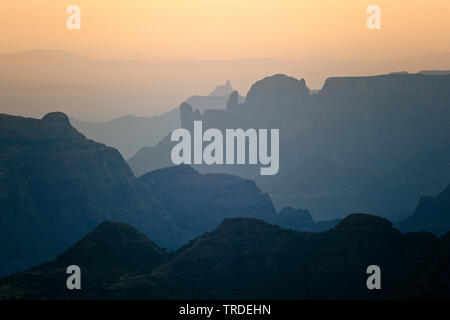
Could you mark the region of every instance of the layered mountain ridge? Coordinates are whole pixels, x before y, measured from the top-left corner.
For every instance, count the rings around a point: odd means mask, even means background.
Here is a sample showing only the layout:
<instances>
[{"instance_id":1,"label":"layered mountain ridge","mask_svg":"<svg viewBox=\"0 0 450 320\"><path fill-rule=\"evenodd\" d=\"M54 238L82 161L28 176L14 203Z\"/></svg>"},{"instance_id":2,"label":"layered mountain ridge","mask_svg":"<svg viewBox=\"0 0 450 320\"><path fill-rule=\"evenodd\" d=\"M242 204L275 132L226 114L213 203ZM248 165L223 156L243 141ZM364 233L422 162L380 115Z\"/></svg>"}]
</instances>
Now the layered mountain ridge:
<instances>
[{"instance_id":1,"label":"layered mountain ridge","mask_svg":"<svg viewBox=\"0 0 450 320\"><path fill-rule=\"evenodd\" d=\"M0 226L0 275L21 271L54 257L77 239L103 221L108 220L124 222L139 228L145 234L163 247L175 249L185 244L188 240L216 227L224 218L237 216L258 218L286 226L284 215L277 215L269 195L262 193L253 181L224 174L201 174L188 166L172 167L152 172L139 178L134 177L130 169L117 150L87 139L70 125L68 117L61 113L50 113L40 120L4 115L0 116ZM288 219L297 221L292 227L322 230L333 226L311 223L310 219L303 223L304 216L292 216Z\"/></svg>"},{"instance_id":2,"label":"layered mountain ridge","mask_svg":"<svg viewBox=\"0 0 450 320\"><path fill-rule=\"evenodd\" d=\"M450 284L447 274L450 263L450 249L449 234L440 238L428 233L412 233L404 235L392 227L390 222L382 218L364 214L352 214L343 219L334 229L321 233L309 233L286 230L256 219L246 218L227 218L214 230L204 234L169 255L134 229L122 224L106 222L102 224L55 260L27 271L0 280L0 298L5 299L86 299L237 299L391 299L444 298L450 295ZM74 264L78 262L86 274L82 278L86 283L82 290L66 290L65 285L65 268L68 263ZM382 290L366 290L366 268L373 263L381 267ZM97 252L102 259L98 261Z\"/></svg>"},{"instance_id":3,"label":"layered mountain ridge","mask_svg":"<svg viewBox=\"0 0 450 320\"><path fill-rule=\"evenodd\" d=\"M370 212L397 220L412 214L416 200L424 194L435 194L448 184L448 166L450 134L448 127L450 120L450 75L420 74L393 74L376 76L329 78L319 92L311 94L304 81L278 74L258 81L251 88L244 103L237 103L235 98L229 100L230 108L202 113L195 111L187 102L180 106L181 126L191 131L193 121L202 121L203 129L216 128L222 130L229 128L278 128L280 132L280 169L277 175L268 178L259 174L258 166L195 166L200 172L227 173L254 180L263 191L270 194L278 211L287 206L308 208L318 220L340 218L349 212ZM153 148L143 149L128 162L137 176L170 164L170 151L174 145L167 136Z\"/></svg>"},{"instance_id":4,"label":"layered mountain ridge","mask_svg":"<svg viewBox=\"0 0 450 320\"><path fill-rule=\"evenodd\" d=\"M87 139L73 128L64 114L51 112L40 120L0 115L0 173L2 177L0 181L0 250L2 257L0 264L0 274L22 270L52 257L66 248L77 239L104 220L115 220L139 226L145 233L150 234L165 246L181 245L188 238L174 223L159 201L144 186L137 182L129 168L118 151L114 149Z\"/></svg>"}]
</instances>

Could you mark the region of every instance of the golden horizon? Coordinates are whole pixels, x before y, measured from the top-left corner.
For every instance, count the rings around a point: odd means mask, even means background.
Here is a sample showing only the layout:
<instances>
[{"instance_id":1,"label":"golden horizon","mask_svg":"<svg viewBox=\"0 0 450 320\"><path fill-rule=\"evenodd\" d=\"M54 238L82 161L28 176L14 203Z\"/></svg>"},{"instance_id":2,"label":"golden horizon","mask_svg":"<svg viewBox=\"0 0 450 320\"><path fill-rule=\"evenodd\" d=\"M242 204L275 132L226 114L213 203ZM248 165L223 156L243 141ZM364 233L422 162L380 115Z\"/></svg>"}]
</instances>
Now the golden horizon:
<instances>
[{"instance_id":1,"label":"golden horizon","mask_svg":"<svg viewBox=\"0 0 450 320\"><path fill-rule=\"evenodd\" d=\"M26 50L47 49L67 50L91 58L124 58L132 56L144 56L149 58L209 60L262 59L292 59L331 56L335 58L361 59L376 58L380 60L421 56L436 52L450 52L450 2L446 0L425 1L421 0L375 1L381 10L381 30L369 30L366 25L367 16L366 9L373 1L354 0L336 1L330 0L312 1L290 0L267 1L245 0L168 0L164 1L84 0L66 1L38 0L5 0L0 6L1 35L0 52L17 52ZM79 5L81 12L81 30L68 30L66 26L67 15L66 10L70 4Z\"/></svg>"}]
</instances>

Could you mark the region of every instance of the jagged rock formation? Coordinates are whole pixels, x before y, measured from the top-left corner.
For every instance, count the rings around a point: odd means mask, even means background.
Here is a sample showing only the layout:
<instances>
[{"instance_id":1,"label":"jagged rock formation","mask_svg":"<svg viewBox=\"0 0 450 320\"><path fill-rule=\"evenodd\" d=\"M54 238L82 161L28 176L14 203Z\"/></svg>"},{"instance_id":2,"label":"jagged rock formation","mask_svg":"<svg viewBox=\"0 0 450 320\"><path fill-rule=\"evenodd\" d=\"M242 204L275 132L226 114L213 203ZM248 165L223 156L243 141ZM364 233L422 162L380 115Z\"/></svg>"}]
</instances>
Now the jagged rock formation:
<instances>
[{"instance_id":1,"label":"jagged rock formation","mask_svg":"<svg viewBox=\"0 0 450 320\"><path fill-rule=\"evenodd\" d=\"M308 208L316 220L338 218L350 212L361 211L390 216L394 220L409 215L414 209L413 205L421 195L436 193L448 184L449 169L448 165L450 133L448 126L450 119L450 75L410 74L391 74L382 76L329 78L319 92L311 95L304 81L281 75L275 75L256 82L249 91L245 103L236 105L235 98L229 100L231 108L200 113L188 108L182 114L182 127L190 129L194 120L202 120L204 128L280 128L280 169L278 174L269 178L260 176L258 166L195 166L202 172L227 173L254 180L260 188L271 195L278 210L286 206ZM130 165L137 174L142 174L154 168L160 153L171 149L170 140L165 140L155 149L142 151ZM166 158L166 166L170 165L170 157Z\"/></svg>"}]
</instances>

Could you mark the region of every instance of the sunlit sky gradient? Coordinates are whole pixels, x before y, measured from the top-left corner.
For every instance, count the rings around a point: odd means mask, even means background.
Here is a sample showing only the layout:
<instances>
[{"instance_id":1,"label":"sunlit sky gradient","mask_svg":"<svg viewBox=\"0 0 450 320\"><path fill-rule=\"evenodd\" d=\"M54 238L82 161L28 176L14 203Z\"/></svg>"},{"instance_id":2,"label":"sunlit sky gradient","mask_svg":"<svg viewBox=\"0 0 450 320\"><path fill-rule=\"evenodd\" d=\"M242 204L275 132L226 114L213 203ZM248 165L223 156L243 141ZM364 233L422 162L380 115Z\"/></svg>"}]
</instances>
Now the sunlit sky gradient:
<instances>
[{"instance_id":1,"label":"sunlit sky gradient","mask_svg":"<svg viewBox=\"0 0 450 320\"><path fill-rule=\"evenodd\" d=\"M218 85L230 79L234 88L245 96L255 80L277 73L284 73L300 79L304 78L309 88L320 89L327 77L371 75L400 71L416 72L426 69L450 70L450 0L190 0L0 0L0 112L38 117L50 111L60 110L80 119L106 120L125 114L132 114L145 116L159 114L176 107L191 95L207 95ZM370 31L366 28L367 7L375 4L381 8L381 30ZM77 4L81 9L81 30L68 30L66 26L68 5ZM78 63L76 58L48 50L62 50L89 58L88 62ZM34 52L33 58L27 54L9 55L26 50L47 50Z\"/></svg>"},{"instance_id":2,"label":"sunlit sky gradient","mask_svg":"<svg viewBox=\"0 0 450 320\"><path fill-rule=\"evenodd\" d=\"M0 4L0 52L11 52L33 49L64 49L92 58L121 58L138 55L168 59L174 58L217 59L260 58L296 58L330 56L339 58L364 57L370 55L392 59L414 55L418 56L434 52L450 52L450 0L340 0L159 0L9 0L2 0ZM66 30L66 7L71 4L80 5L82 12L82 28L79 32ZM373 3L382 8L382 31L369 31L366 27L366 8Z\"/></svg>"}]
</instances>

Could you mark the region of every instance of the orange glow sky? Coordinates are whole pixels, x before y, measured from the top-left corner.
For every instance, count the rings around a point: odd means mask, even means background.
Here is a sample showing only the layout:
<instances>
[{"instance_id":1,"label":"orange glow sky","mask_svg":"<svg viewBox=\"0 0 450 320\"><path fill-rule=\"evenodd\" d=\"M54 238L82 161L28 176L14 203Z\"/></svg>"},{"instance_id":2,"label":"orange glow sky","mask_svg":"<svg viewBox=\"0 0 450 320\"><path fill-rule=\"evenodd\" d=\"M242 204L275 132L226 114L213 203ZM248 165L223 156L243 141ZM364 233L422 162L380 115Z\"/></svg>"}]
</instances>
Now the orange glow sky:
<instances>
[{"instance_id":1,"label":"orange glow sky","mask_svg":"<svg viewBox=\"0 0 450 320\"><path fill-rule=\"evenodd\" d=\"M234 88L245 96L255 81L276 73L283 73L300 79L304 78L309 88L320 89L327 77L373 75L399 71L416 72L427 69L450 70L450 0L195 0L0 0L0 88L3 94L0 98L0 112L39 117L50 111L59 110L80 119L106 120L126 114L148 116L162 113L176 107L192 95L207 95L218 85L230 79ZM368 17L366 10L371 4L381 7L381 30L369 31L365 23ZM81 7L81 30L67 30L66 23L69 16L65 11L72 3ZM83 62L60 53L64 51L90 58ZM40 50L31 55L16 53L29 50Z\"/></svg>"},{"instance_id":2,"label":"orange glow sky","mask_svg":"<svg viewBox=\"0 0 450 320\"><path fill-rule=\"evenodd\" d=\"M2 0L0 4L0 52L8 53L32 49L61 49L71 51L92 58L123 58L140 54L149 58L178 59L204 59L273 58L277 59L331 56L335 58L362 58L370 56L392 59L420 56L438 52L450 52L450 0L444 0L313 0L138 0ZM70 31L66 29L66 9L69 4L76 4L81 7L82 27L80 31ZM372 4L378 5L382 11L382 30L370 32L366 27L366 8Z\"/></svg>"}]
</instances>

